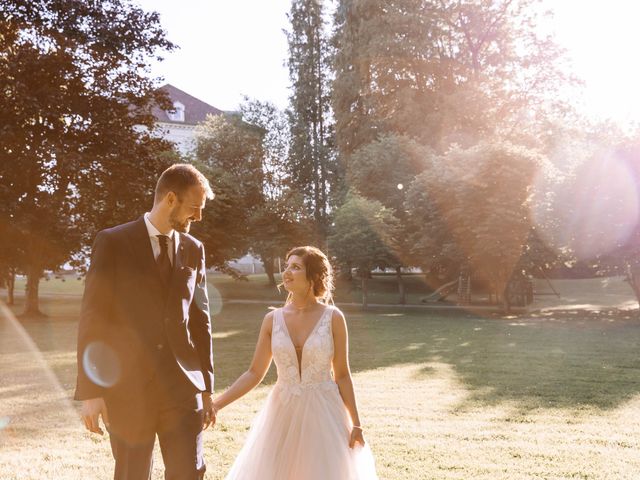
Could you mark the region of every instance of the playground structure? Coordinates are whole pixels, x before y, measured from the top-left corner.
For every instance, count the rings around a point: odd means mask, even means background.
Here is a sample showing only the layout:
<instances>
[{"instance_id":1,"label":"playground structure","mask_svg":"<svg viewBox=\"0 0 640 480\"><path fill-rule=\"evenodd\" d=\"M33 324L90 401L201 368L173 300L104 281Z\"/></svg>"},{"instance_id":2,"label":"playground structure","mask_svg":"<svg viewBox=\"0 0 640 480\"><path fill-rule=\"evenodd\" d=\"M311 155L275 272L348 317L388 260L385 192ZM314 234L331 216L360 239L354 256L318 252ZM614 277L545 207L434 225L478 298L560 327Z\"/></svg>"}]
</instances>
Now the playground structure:
<instances>
[{"instance_id":1,"label":"playground structure","mask_svg":"<svg viewBox=\"0 0 640 480\"><path fill-rule=\"evenodd\" d=\"M534 283L531 277L521 274L517 274L513 275L508 284L505 293L508 299L508 304L515 307L525 307L533 303L536 296L549 295L553 295L560 298L559 294L543 271L541 270L542 277L549 290L534 289ZM443 284L432 293L422 298L420 303L427 303L444 302L455 293L455 304L460 305L470 305L472 302L472 277L468 270L462 269L457 278Z\"/></svg>"}]
</instances>

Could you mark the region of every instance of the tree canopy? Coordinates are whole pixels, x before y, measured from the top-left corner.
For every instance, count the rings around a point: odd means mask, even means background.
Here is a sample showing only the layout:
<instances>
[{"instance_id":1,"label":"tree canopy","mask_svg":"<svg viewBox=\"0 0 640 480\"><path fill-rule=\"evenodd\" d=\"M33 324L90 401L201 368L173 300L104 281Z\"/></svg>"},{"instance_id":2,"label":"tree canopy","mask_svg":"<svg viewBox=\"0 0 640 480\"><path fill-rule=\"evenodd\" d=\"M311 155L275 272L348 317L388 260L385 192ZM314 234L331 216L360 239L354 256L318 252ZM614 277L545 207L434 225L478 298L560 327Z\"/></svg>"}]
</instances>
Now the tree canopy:
<instances>
[{"instance_id":1,"label":"tree canopy","mask_svg":"<svg viewBox=\"0 0 640 480\"><path fill-rule=\"evenodd\" d=\"M15 256L28 276L28 297L26 313L38 315L37 286L43 270L56 268L68 260L72 253L80 251L87 236L101 226L107 225L121 213L139 210L141 198L147 198L152 184L147 181L163 167L157 154L170 148L167 143L152 137L149 132L153 127L152 105L159 104L169 108L148 72L149 58L175 46L166 39L156 13L146 13L129 1L80 2L69 0L54 2L37 2L10 0L0 4L0 91L0 116L3 120L0 136L0 174L3 202L0 221L18 232L18 246L25 254Z\"/></svg>"}]
</instances>

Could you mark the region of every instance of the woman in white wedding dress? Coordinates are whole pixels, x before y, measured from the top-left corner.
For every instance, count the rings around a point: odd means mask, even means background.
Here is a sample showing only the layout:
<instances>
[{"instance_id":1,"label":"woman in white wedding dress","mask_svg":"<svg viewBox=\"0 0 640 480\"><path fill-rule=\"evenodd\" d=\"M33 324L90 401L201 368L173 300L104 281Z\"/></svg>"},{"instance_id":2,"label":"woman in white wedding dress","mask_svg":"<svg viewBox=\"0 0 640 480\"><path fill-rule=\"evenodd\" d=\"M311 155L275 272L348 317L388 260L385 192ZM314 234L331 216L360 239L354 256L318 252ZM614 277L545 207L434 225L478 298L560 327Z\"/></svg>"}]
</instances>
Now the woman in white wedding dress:
<instances>
[{"instance_id":1,"label":"woman in white wedding dress","mask_svg":"<svg viewBox=\"0 0 640 480\"><path fill-rule=\"evenodd\" d=\"M347 327L342 312L330 304L333 281L331 266L326 256L316 247L293 248L287 255L287 267L283 275L284 286L289 293L285 306L269 313L264 317L251 366L226 391L214 400L214 408L219 410L246 394L261 382L274 358L278 379L263 408L254 421L245 443L226 478L232 480L377 480L372 452L365 443L358 413L348 359Z\"/></svg>"}]
</instances>

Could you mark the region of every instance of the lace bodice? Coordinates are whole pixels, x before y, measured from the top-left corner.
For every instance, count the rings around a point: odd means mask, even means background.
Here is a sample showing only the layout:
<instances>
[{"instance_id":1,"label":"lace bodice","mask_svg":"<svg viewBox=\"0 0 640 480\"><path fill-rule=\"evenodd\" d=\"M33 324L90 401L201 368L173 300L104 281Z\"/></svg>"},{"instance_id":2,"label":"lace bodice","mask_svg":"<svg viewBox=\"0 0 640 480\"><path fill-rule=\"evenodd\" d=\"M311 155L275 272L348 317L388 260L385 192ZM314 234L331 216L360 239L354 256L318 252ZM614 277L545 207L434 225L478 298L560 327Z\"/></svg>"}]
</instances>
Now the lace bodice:
<instances>
[{"instance_id":1,"label":"lace bodice","mask_svg":"<svg viewBox=\"0 0 640 480\"><path fill-rule=\"evenodd\" d=\"M335 307L327 306L306 341L302 349L300 365L300 369L295 347L288 331L281 308L274 311L271 345L273 358L276 365L279 385L289 387L294 394L305 388L330 387L335 387L332 377L331 367L334 351L334 347L331 326L332 314Z\"/></svg>"}]
</instances>

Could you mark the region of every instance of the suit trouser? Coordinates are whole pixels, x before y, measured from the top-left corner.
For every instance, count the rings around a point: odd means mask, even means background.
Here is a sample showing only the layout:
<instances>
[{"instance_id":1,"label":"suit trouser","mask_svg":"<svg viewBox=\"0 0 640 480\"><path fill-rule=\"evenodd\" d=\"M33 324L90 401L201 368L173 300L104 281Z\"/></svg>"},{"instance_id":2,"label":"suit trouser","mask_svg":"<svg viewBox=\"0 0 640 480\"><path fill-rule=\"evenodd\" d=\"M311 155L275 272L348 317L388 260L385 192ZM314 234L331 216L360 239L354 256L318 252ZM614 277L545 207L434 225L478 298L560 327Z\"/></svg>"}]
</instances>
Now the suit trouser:
<instances>
[{"instance_id":1,"label":"suit trouser","mask_svg":"<svg viewBox=\"0 0 640 480\"><path fill-rule=\"evenodd\" d=\"M175 379L171 382L166 382L166 376L161 377L157 375L146 387L141 395L111 398L107 397L107 407L110 423L109 433L112 451L115 461L114 480L150 480L153 461L153 450L157 434L165 467L165 480L203 480L206 468L203 455L202 425L203 419L202 397L190 383L186 384L182 378L178 385Z\"/></svg>"}]
</instances>

